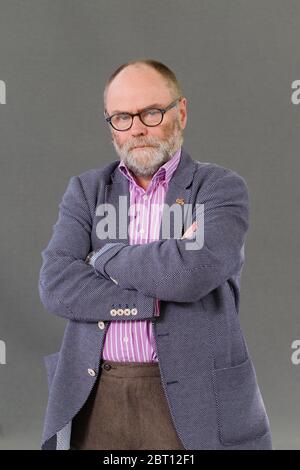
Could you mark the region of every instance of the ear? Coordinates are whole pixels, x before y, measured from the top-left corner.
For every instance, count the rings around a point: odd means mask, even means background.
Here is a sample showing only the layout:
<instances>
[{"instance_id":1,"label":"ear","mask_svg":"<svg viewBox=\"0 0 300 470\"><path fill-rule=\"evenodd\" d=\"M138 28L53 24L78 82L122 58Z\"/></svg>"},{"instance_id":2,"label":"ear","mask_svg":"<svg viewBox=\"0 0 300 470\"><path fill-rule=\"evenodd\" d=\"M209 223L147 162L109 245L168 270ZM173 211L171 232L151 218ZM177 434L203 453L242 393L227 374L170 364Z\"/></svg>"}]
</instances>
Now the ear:
<instances>
[{"instance_id":1,"label":"ear","mask_svg":"<svg viewBox=\"0 0 300 470\"><path fill-rule=\"evenodd\" d=\"M183 129L186 127L187 119L187 100L184 96L179 103L179 107L180 121L182 129Z\"/></svg>"}]
</instances>

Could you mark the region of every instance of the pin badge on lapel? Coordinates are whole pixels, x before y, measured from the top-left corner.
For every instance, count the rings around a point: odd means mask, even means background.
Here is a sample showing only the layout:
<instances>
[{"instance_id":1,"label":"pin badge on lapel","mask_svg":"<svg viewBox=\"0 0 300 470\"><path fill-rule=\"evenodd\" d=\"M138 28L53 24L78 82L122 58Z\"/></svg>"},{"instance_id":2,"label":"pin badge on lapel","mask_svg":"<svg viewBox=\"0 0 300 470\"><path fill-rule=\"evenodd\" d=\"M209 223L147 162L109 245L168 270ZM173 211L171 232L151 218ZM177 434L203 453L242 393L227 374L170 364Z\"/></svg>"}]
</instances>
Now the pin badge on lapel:
<instances>
[{"instance_id":1,"label":"pin badge on lapel","mask_svg":"<svg viewBox=\"0 0 300 470\"><path fill-rule=\"evenodd\" d=\"M176 199L176 203L177 203L181 205L185 204L184 203L184 199L180 198L178 198Z\"/></svg>"}]
</instances>

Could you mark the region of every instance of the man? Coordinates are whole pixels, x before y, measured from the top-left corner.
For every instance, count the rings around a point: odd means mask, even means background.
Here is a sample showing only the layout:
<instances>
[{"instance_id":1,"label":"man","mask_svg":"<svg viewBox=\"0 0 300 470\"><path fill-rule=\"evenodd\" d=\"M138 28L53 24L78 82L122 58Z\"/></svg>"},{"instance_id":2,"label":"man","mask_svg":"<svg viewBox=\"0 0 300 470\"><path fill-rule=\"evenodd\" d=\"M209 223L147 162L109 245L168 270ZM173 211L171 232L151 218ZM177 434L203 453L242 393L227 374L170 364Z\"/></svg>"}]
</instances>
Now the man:
<instances>
[{"instance_id":1,"label":"man","mask_svg":"<svg viewBox=\"0 0 300 470\"><path fill-rule=\"evenodd\" d=\"M120 160L72 177L62 200L51 240L44 251L39 284L40 297L46 309L68 320L60 351L45 357L49 389L49 396L41 449L272 449L270 426L251 358L238 320L240 279L244 258L245 237L249 224L249 202L246 182L235 172L213 163L194 161L182 145L187 116L186 102L174 73L162 63L142 59L124 64L115 71L107 82L104 93L104 113L111 130L113 144ZM163 237L163 226L169 206L178 208L183 219L170 222L170 236ZM192 206L192 224L188 224L184 207ZM204 218L200 220L195 207L204 206ZM204 230L204 242L199 244L200 229ZM108 227L108 238L103 235L105 222Z\"/></svg>"}]
</instances>

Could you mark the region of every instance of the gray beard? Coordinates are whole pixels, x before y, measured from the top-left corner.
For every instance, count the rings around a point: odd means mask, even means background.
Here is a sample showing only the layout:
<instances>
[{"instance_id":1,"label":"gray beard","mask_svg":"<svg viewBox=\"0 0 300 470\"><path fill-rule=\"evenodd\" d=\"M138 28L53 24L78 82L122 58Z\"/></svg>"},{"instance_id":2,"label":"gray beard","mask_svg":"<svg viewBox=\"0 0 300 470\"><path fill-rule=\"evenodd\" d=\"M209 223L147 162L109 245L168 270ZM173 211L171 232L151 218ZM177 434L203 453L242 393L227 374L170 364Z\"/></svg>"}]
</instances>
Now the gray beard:
<instances>
[{"instance_id":1,"label":"gray beard","mask_svg":"<svg viewBox=\"0 0 300 470\"><path fill-rule=\"evenodd\" d=\"M120 158L124 162L128 169L132 171L136 176L143 177L153 176L160 167L172 158L173 154L180 148L183 142L183 135L179 124L176 120L175 125L175 131L167 141L160 142L157 138L152 136L148 137L143 141L139 140L138 144L143 145L149 145L154 147L147 147L144 149L131 149L134 144L126 142L121 149L113 138L112 142L116 151Z\"/></svg>"}]
</instances>

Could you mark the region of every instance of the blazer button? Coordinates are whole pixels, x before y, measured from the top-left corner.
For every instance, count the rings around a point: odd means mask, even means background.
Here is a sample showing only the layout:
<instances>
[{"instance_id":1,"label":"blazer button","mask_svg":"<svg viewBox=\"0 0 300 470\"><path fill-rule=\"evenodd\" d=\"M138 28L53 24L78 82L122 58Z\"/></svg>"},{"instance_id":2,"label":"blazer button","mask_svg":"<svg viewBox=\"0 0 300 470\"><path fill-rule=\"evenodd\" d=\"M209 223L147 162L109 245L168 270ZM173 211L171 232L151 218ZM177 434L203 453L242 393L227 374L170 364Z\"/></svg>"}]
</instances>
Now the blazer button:
<instances>
[{"instance_id":1,"label":"blazer button","mask_svg":"<svg viewBox=\"0 0 300 470\"><path fill-rule=\"evenodd\" d=\"M124 311L124 315L126 315L126 316L130 315L130 309L129 308L125 308Z\"/></svg>"},{"instance_id":2,"label":"blazer button","mask_svg":"<svg viewBox=\"0 0 300 470\"><path fill-rule=\"evenodd\" d=\"M116 316L117 314L117 310L115 309L111 309L110 312L111 316Z\"/></svg>"},{"instance_id":3,"label":"blazer button","mask_svg":"<svg viewBox=\"0 0 300 470\"><path fill-rule=\"evenodd\" d=\"M88 371L89 375L94 376L96 375L96 372L92 369L88 369Z\"/></svg>"},{"instance_id":4,"label":"blazer button","mask_svg":"<svg viewBox=\"0 0 300 470\"><path fill-rule=\"evenodd\" d=\"M104 329L105 327L105 325L103 321L100 321L98 322L98 326L100 329Z\"/></svg>"},{"instance_id":5,"label":"blazer button","mask_svg":"<svg viewBox=\"0 0 300 470\"><path fill-rule=\"evenodd\" d=\"M122 308L121 308L117 310L117 315L121 316L125 313L124 312Z\"/></svg>"},{"instance_id":6,"label":"blazer button","mask_svg":"<svg viewBox=\"0 0 300 470\"><path fill-rule=\"evenodd\" d=\"M137 313L137 309L136 308L132 308L131 310L131 314L134 315L138 314Z\"/></svg>"}]
</instances>

